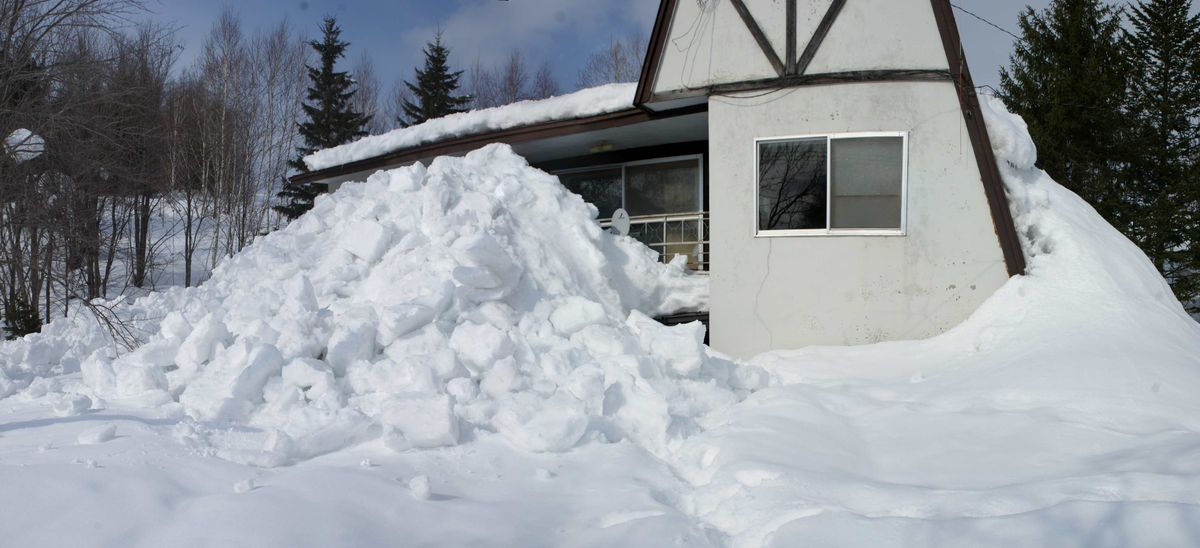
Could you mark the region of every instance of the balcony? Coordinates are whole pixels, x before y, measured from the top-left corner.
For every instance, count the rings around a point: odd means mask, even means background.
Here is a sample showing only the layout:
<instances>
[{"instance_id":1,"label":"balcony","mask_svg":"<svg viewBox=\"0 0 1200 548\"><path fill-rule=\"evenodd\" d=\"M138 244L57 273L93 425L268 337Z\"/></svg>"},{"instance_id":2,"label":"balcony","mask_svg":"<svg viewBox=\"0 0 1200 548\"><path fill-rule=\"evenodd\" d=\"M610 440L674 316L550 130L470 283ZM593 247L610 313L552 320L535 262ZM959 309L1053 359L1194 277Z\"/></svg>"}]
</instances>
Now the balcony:
<instances>
[{"instance_id":1,"label":"balcony","mask_svg":"<svg viewBox=\"0 0 1200 548\"><path fill-rule=\"evenodd\" d=\"M645 244L659 253L660 261L669 262L677 255L687 255L687 268L699 272L708 272L709 238L709 212L700 212L639 216L630 218L630 228L629 235ZM607 228L611 227L611 219L601 219L601 226Z\"/></svg>"}]
</instances>

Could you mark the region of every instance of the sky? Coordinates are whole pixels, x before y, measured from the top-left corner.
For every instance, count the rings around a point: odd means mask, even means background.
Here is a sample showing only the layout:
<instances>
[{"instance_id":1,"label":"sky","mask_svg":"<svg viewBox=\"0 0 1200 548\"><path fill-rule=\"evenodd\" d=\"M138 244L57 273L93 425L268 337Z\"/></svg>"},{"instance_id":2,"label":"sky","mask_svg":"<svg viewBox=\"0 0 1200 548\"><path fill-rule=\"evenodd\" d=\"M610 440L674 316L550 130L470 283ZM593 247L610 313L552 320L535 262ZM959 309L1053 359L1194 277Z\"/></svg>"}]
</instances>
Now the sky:
<instances>
[{"instance_id":1,"label":"sky","mask_svg":"<svg viewBox=\"0 0 1200 548\"><path fill-rule=\"evenodd\" d=\"M212 22L227 5L239 12L247 30L269 27L285 17L298 28L315 35L323 15L335 15L350 46L345 67L349 69L364 51L372 57L385 89L401 78L412 79L414 67L422 61L421 47L441 28L446 42L452 49L451 62L464 69L477 59L488 65L498 62L514 48L523 51L532 64L549 63L562 89L574 89L578 71L588 54L607 45L611 39L635 35L648 36L659 3L655 0L246 0L223 3L219 0L151 0L149 7L158 19L178 26L177 38L182 46L181 63L187 63L197 54ZM1051 0L955 0L956 14L970 67L977 85L998 86L1000 68L1007 64L1014 38L962 11L967 10L1015 34L1017 17L1026 5L1042 10Z\"/></svg>"}]
</instances>

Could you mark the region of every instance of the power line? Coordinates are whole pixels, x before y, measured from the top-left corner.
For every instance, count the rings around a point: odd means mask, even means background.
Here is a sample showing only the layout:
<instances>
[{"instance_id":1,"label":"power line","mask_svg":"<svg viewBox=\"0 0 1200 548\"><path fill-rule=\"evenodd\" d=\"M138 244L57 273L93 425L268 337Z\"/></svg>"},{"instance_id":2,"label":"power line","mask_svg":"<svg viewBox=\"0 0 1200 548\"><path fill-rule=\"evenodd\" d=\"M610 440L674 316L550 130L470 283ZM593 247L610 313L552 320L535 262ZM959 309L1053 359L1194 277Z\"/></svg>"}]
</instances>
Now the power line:
<instances>
[{"instance_id":1,"label":"power line","mask_svg":"<svg viewBox=\"0 0 1200 548\"><path fill-rule=\"evenodd\" d=\"M1012 32L980 16L953 3L951 3L952 7L959 10L976 19L1012 37L1017 40L1021 40L1021 38Z\"/></svg>"}]
</instances>

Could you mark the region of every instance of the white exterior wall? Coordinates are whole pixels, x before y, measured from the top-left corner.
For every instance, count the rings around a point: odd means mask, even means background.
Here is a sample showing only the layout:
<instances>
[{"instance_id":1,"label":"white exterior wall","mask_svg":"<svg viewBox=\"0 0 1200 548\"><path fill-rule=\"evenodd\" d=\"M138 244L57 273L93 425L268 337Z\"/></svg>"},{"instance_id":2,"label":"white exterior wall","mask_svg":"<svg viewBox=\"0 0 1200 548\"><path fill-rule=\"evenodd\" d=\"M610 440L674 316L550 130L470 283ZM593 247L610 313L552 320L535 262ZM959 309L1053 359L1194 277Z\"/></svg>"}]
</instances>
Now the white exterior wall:
<instances>
[{"instance_id":1,"label":"white exterior wall","mask_svg":"<svg viewBox=\"0 0 1200 548\"><path fill-rule=\"evenodd\" d=\"M905 83L893 82L793 88L763 97L711 97L709 103L712 302L711 307L711 341L716 349L742 358L771 349L796 348L813 344L848 345L933 336L961 322L1009 278L954 87L950 82ZM876 131L909 132L907 234L903 236L825 236L755 237L755 139L804 134L852 133Z\"/></svg>"},{"instance_id":2,"label":"white exterior wall","mask_svg":"<svg viewBox=\"0 0 1200 548\"><path fill-rule=\"evenodd\" d=\"M917 69L946 70L948 66L929 0L848 0L807 71L811 74L879 69ZM729 0L680 0L677 5L653 88L655 93L701 89L710 85L773 78L777 75ZM746 5L782 61L787 61L785 0L745 0ZM801 54L831 4L831 0L800 0L797 11L797 57Z\"/></svg>"}]
</instances>

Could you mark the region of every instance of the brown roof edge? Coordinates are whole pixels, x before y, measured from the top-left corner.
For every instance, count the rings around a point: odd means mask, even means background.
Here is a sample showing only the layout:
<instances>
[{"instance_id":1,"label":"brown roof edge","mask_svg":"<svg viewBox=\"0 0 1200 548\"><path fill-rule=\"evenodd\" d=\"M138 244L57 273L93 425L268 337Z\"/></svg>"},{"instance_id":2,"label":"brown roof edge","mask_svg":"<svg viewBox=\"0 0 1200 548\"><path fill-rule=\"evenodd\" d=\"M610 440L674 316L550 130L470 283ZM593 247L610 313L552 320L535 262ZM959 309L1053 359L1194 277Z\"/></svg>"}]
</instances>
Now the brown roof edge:
<instances>
[{"instance_id":1,"label":"brown roof edge","mask_svg":"<svg viewBox=\"0 0 1200 548\"><path fill-rule=\"evenodd\" d=\"M650 101L653 93L654 81L657 75L659 64L669 37L670 23L675 11L677 0L661 0L653 29L651 34L636 91L634 105L642 109Z\"/></svg>"},{"instance_id":2,"label":"brown roof edge","mask_svg":"<svg viewBox=\"0 0 1200 548\"><path fill-rule=\"evenodd\" d=\"M708 111L706 102L695 106L660 113L650 112L637 108L630 108L619 111L580 118L556 120L502 130L469 135L403 149L380 155L320 170L293 175L289 180L294 183L307 183L386 167L392 165L409 163L436 156L465 152L496 142L511 144L593 131Z\"/></svg>"},{"instance_id":3,"label":"brown roof edge","mask_svg":"<svg viewBox=\"0 0 1200 548\"><path fill-rule=\"evenodd\" d=\"M1005 261L1009 275L1014 276L1024 274L1026 269L1025 257L1019 241L1007 196L990 140L979 102L967 64L950 0L931 0L932 6L960 103L966 125L983 184L994 226Z\"/></svg>"}]
</instances>

